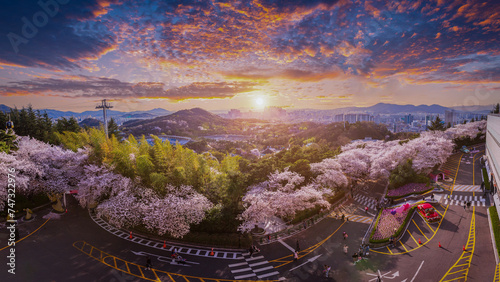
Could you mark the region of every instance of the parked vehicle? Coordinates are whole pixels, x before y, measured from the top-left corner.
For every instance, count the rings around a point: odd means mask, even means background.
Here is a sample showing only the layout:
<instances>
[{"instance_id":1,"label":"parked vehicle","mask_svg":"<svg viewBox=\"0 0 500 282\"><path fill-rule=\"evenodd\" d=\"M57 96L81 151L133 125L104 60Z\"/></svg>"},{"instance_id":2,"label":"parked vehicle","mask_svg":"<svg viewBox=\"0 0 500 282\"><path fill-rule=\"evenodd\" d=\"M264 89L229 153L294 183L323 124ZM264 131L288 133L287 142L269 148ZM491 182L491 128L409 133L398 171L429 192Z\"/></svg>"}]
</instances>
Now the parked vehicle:
<instances>
[{"instance_id":1,"label":"parked vehicle","mask_svg":"<svg viewBox=\"0 0 500 282\"><path fill-rule=\"evenodd\" d=\"M432 205L426 202L427 203L425 203L418 205L418 211L422 218L428 222L430 223L433 222L437 222L441 220L441 218L440 214L437 213Z\"/></svg>"}]
</instances>

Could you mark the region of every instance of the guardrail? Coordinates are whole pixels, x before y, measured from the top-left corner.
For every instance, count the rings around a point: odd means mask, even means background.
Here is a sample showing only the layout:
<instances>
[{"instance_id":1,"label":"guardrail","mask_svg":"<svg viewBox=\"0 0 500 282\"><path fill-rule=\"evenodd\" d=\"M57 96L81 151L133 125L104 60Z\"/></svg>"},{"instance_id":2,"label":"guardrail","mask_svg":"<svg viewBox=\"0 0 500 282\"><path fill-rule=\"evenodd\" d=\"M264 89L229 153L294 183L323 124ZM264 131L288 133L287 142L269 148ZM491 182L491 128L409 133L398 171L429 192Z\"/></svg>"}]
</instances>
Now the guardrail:
<instances>
[{"instance_id":1,"label":"guardrail","mask_svg":"<svg viewBox=\"0 0 500 282\"><path fill-rule=\"evenodd\" d=\"M311 217L297 224L291 226L281 231L269 234L253 234L253 235L260 245L266 245L274 242L278 240L287 238L299 233L307 229L322 220L344 204L346 202L349 200L349 196L346 194L345 196L338 200L333 204L331 208L321 213Z\"/></svg>"}]
</instances>

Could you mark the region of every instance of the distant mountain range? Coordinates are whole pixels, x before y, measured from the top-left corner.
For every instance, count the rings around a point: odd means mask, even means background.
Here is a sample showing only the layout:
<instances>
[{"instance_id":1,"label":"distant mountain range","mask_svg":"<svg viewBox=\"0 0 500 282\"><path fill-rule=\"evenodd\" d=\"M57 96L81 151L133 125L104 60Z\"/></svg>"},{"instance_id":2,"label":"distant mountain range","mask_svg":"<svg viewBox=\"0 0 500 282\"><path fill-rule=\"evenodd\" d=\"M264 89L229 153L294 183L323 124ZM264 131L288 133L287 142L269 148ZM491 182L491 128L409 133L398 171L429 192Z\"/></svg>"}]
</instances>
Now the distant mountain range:
<instances>
[{"instance_id":1,"label":"distant mountain range","mask_svg":"<svg viewBox=\"0 0 500 282\"><path fill-rule=\"evenodd\" d=\"M156 108L148 111L140 111L126 112L110 110L107 111L107 116L109 117L129 119L145 119L168 115L173 112L160 108ZM103 114L102 110L91 111L87 111L80 113L69 111L63 111L48 109L36 109L43 113L46 112L50 118L55 119L63 117L67 118L72 117L79 119L93 118L102 119ZM11 108L5 105L0 104L0 111L9 112Z\"/></svg>"},{"instance_id":2,"label":"distant mountain range","mask_svg":"<svg viewBox=\"0 0 500 282\"><path fill-rule=\"evenodd\" d=\"M328 110L302 109L293 109L289 112L300 111L309 111L320 112L324 114L358 113L381 114L417 113L444 114L446 110L454 110L462 112L472 112L484 114L488 114L494 105L472 106L458 106L449 108L435 104L431 105L400 105L384 103L379 103L369 107L347 107ZM174 112L159 108L146 111L138 111L126 112L110 110L106 111L108 116L126 122L127 120L131 121L136 119L141 120L145 120L170 115ZM102 119L102 110L88 111L79 113L70 111L63 111L48 109L39 109L42 113L46 111L50 118L56 119L62 117L74 117L81 120L88 118L93 118ZM12 108L0 103L0 111L7 112ZM199 108L188 110L194 113L202 110L204 115L208 112ZM219 117L216 114L226 115L219 111L213 111L211 115Z\"/></svg>"},{"instance_id":3,"label":"distant mountain range","mask_svg":"<svg viewBox=\"0 0 500 282\"><path fill-rule=\"evenodd\" d=\"M489 106L469 106L471 107L463 106L452 107L450 108L435 104L431 105L402 105L383 103L379 103L369 107L348 107L340 108L329 110L321 110L332 114L351 113L387 114L419 113L440 114L444 114L448 110L452 110L464 112L487 113L492 109L493 109L493 105ZM319 110L307 109L302 111L317 111ZM297 111L301 111L301 109L297 109Z\"/></svg>"}]
</instances>

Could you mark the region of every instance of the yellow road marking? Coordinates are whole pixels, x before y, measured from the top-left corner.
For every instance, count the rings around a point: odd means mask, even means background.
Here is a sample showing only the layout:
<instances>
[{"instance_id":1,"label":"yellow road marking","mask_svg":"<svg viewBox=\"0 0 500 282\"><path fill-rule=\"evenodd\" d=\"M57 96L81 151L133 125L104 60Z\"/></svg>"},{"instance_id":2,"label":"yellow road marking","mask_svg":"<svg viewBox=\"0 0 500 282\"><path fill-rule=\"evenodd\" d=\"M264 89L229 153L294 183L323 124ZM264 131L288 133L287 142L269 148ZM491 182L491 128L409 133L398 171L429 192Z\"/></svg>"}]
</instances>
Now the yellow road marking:
<instances>
[{"instance_id":1,"label":"yellow road marking","mask_svg":"<svg viewBox=\"0 0 500 282\"><path fill-rule=\"evenodd\" d=\"M429 240L425 242L422 243L424 244L418 244L418 243L415 239L411 234L412 233L408 231L412 237L414 241L416 241L417 245L417 247L410 250L409 252L413 251L421 247L426 244L431 240L432 240L435 235L439 229L443 221L448 209L450 205L447 205L438 226L436 230ZM455 185L458 174L459 169L461 162L462 154L458 160L457 168L456 168L455 172L455 176L453 180L452 187ZM396 254L390 253L377 251L375 250L371 250L372 252L389 255L401 255L406 253L408 252L394 253ZM453 192L453 190L450 190L450 196Z\"/></svg>"},{"instance_id":2,"label":"yellow road marking","mask_svg":"<svg viewBox=\"0 0 500 282\"><path fill-rule=\"evenodd\" d=\"M500 263L496 265L494 279L493 281L496 282L500 281Z\"/></svg>"},{"instance_id":3,"label":"yellow road marking","mask_svg":"<svg viewBox=\"0 0 500 282\"><path fill-rule=\"evenodd\" d=\"M298 257L299 259L309 254L315 250L323 244L335 234L346 222L343 222L336 230L327 237L321 241L314 245L304 250L299 252L299 256ZM293 254L284 257L268 261L270 262L281 263L283 263L274 267L276 268L281 267L294 261Z\"/></svg>"},{"instance_id":4,"label":"yellow road marking","mask_svg":"<svg viewBox=\"0 0 500 282\"><path fill-rule=\"evenodd\" d=\"M50 219L49 217L44 223L35 230L26 236L22 238L15 242L16 244L22 241L30 236L36 232L47 223ZM11 246L8 245L0 249L0 251L1 251Z\"/></svg>"},{"instance_id":5,"label":"yellow road marking","mask_svg":"<svg viewBox=\"0 0 500 282\"><path fill-rule=\"evenodd\" d=\"M408 230L408 232L413 240L414 240L418 247L418 245L419 245L417 240L413 237L412 233Z\"/></svg>"},{"instance_id":6,"label":"yellow road marking","mask_svg":"<svg viewBox=\"0 0 500 282\"><path fill-rule=\"evenodd\" d=\"M432 232L435 232L429 224L425 219L422 220L425 222Z\"/></svg>"},{"instance_id":7,"label":"yellow road marking","mask_svg":"<svg viewBox=\"0 0 500 282\"><path fill-rule=\"evenodd\" d=\"M446 273L440 281L453 281L451 280L443 280L448 276L461 272L465 272L464 275L459 277L465 279L466 282L468 273L474 252L475 248L475 206L473 209L470 227L468 239L466 245L465 251L463 251L460 257L450 269ZM468 267L461 269L457 271L451 272L452 269L457 268L461 268L465 266ZM454 281L458 278L453 278ZM473 249L469 251L470 247ZM461 261L466 261L464 263ZM459 262L462 262L460 265Z\"/></svg>"},{"instance_id":8,"label":"yellow road marking","mask_svg":"<svg viewBox=\"0 0 500 282\"><path fill-rule=\"evenodd\" d=\"M406 251L407 253L408 251L408 250L401 241L402 240L399 241L400 243Z\"/></svg>"},{"instance_id":9,"label":"yellow road marking","mask_svg":"<svg viewBox=\"0 0 500 282\"><path fill-rule=\"evenodd\" d=\"M442 218L442 214L436 209L434 209L440 216L441 214L441 218ZM445 208L442 206L441 206L441 207Z\"/></svg>"},{"instance_id":10,"label":"yellow road marking","mask_svg":"<svg viewBox=\"0 0 500 282\"><path fill-rule=\"evenodd\" d=\"M387 248L392 255L393 253L387 245Z\"/></svg>"},{"instance_id":11,"label":"yellow road marking","mask_svg":"<svg viewBox=\"0 0 500 282\"><path fill-rule=\"evenodd\" d=\"M204 279L210 280L221 281L230 281L234 282L242 280L237 280L214 278L202 277L198 277L163 271L164 270L155 269L151 268L151 270L154 274L156 278L155 279L149 278L144 275L143 270L147 267L131 262L127 261L102 251L83 241L77 241L73 243L74 247L83 253L96 260L106 265L119 271L145 280L159 282L160 279L157 273L160 273L169 277L172 281L176 281L173 277L184 278L187 282L192 281L188 279L193 279L193 281L205 281ZM128 265L134 266L138 268L141 274L141 276L131 272ZM117 259L121 261L127 265L127 271L117 266L116 261ZM114 266L105 261L106 258L113 258ZM93 250L100 252L100 256L95 256L91 255ZM86 245L91 247L91 252L87 253L84 249ZM279 280L264 280L267 281L271 281L275 282ZM258 281L264 281L263 279Z\"/></svg>"},{"instance_id":12,"label":"yellow road marking","mask_svg":"<svg viewBox=\"0 0 500 282\"><path fill-rule=\"evenodd\" d=\"M412 220L413 222L418 229L427 240L428 242L429 240L427 237L418 226L412 218Z\"/></svg>"}]
</instances>

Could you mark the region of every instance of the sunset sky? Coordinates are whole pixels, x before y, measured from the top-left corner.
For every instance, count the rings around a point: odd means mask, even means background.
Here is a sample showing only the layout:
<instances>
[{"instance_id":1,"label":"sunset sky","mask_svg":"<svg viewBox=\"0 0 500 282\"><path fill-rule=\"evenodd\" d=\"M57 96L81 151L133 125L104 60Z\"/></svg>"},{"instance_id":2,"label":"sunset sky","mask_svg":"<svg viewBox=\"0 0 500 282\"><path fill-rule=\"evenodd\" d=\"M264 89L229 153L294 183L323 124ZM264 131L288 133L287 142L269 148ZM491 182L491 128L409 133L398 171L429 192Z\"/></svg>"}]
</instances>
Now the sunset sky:
<instances>
[{"instance_id":1,"label":"sunset sky","mask_svg":"<svg viewBox=\"0 0 500 282\"><path fill-rule=\"evenodd\" d=\"M21 107L30 104L37 108L77 111L93 110L100 99L109 99L117 111L147 110L160 107L171 110L199 107L209 110L248 109L269 106L281 106L290 109L306 108L329 109L350 106L368 106L381 102L400 104L485 105L500 102L500 5L495 0L361 1L270 1L266 0L214 2L208 1L40 0L47 5L37 4L38 0L2 1L0 11L0 104Z\"/></svg>"}]
</instances>

